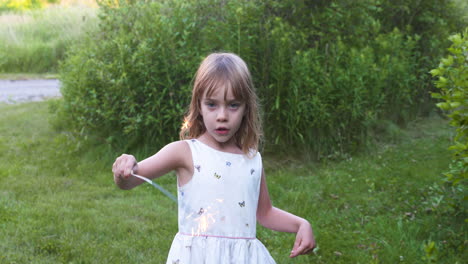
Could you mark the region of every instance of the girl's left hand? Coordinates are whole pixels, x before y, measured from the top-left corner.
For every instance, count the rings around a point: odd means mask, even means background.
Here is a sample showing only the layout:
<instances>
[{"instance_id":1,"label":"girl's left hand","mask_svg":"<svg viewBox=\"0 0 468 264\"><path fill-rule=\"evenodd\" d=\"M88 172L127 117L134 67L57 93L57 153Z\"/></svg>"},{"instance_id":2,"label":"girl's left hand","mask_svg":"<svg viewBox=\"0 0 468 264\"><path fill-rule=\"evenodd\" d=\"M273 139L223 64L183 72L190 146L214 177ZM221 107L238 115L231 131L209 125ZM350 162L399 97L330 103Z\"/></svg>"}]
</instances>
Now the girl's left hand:
<instances>
[{"instance_id":1,"label":"girl's left hand","mask_svg":"<svg viewBox=\"0 0 468 264\"><path fill-rule=\"evenodd\" d=\"M312 252L312 251L316 246L316 244L312 229L310 224L308 221L304 220L304 221L299 227L298 231L296 235L296 239L292 250L290 256L292 258L301 255L307 254Z\"/></svg>"}]
</instances>

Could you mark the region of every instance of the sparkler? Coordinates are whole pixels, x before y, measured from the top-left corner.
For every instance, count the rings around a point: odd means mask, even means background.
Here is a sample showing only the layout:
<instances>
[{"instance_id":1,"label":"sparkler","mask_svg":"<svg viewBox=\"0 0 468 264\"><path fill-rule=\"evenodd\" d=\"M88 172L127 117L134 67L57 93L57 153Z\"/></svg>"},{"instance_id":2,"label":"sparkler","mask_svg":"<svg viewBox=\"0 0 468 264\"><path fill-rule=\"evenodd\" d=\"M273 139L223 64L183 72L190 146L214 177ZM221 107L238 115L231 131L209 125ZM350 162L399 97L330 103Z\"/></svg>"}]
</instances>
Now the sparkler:
<instances>
[{"instance_id":1,"label":"sparkler","mask_svg":"<svg viewBox=\"0 0 468 264\"><path fill-rule=\"evenodd\" d=\"M177 203L177 199L168 191L166 190L162 187L151 180L145 177L135 174L134 173L132 169L131 174L131 175L142 180L143 180L152 185L163 193L172 200Z\"/></svg>"}]
</instances>

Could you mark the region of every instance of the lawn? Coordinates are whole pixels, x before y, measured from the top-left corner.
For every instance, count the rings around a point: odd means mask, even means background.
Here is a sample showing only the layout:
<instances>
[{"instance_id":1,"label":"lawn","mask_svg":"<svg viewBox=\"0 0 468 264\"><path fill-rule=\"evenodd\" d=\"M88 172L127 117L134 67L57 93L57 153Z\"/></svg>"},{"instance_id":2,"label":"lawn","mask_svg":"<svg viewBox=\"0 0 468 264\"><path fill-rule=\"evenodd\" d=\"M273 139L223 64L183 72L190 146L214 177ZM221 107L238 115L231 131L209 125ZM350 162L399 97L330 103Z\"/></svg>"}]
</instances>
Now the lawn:
<instances>
[{"instance_id":1,"label":"lawn","mask_svg":"<svg viewBox=\"0 0 468 264\"><path fill-rule=\"evenodd\" d=\"M293 159L265 154L264 161L270 194L275 206L307 218L312 223L319 247L315 254L292 259L287 258L294 242L294 234L278 233L258 226L257 234L279 264L286 263L426 263L430 257L438 263L463 263L467 258L464 248L467 240L462 221L443 213L440 180L450 161L450 154L447 148L450 144L451 130L446 121L435 116L413 122L389 142L380 142L368 150L342 160L315 162L302 158ZM50 116L47 102L12 105L0 104L0 263L164 263L169 248L177 229L177 207L172 201L148 184L130 191L119 190L113 183L111 171L112 162L117 155L103 143L81 143L72 134L54 130L48 120ZM156 181L175 194L175 178L173 173ZM427 254L432 241L435 249ZM139 160L146 154L135 153Z\"/></svg>"},{"instance_id":2,"label":"lawn","mask_svg":"<svg viewBox=\"0 0 468 264\"><path fill-rule=\"evenodd\" d=\"M97 27L97 8L93 8L85 5L68 5L62 4L42 9L32 10L28 10L21 12L10 11L0 12L0 74L22 73L32 75L40 73L50 75L55 75L58 70L59 61L63 59L70 46L85 38L87 33Z\"/></svg>"}]
</instances>

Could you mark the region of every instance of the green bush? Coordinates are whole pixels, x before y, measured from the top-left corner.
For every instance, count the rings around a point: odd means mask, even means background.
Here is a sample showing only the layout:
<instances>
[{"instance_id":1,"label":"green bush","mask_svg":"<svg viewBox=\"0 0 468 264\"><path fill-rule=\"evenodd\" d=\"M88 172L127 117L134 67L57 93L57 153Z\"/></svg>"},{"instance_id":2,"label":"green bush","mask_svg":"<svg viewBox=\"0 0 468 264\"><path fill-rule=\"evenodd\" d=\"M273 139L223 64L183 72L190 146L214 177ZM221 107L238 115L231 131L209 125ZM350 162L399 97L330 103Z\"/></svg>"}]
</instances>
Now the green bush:
<instances>
[{"instance_id":1,"label":"green bush","mask_svg":"<svg viewBox=\"0 0 468 264\"><path fill-rule=\"evenodd\" d=\"M379 2L369 0L357 1L249 1L245 0L233 1L210 0L194 1L169 0L158 2L137 1L129 5L123 1L115 7L101 6L99 30L70 52L60 71L62 77L64 102L60 107L61 115L72 119L75 132L89 133L123 148L146 145L156 148L176 138L189 99L192 79L201 59L212 51L227 51L239 54L249 65L262 104L267 145L273 149L285 146L300 146L322 157L330 154L353 151L365 143L373 126L380 120L404 124L418 113L414 110L430 103L423 95L431 89L426 70L421 70L422 61L434 59L422 51L421 34L395 23L393 28L385 18L385 6ZM446 31L432 38L443 38ZM423 25L430 28L430 21Z\"/></svg>"},{"instance_id":2,"label":"green bush","mask_svg":"<svg viewBox=\"0 0 468 264\"><path fill-rule=\"evenodd\" d=\"M258 38L253 36L257 33L247 34L256 27L251 23L242 23L243 16L256 14L256 6L247 1L243 3L208 1L199 1L195 4L182 1L174 1L169 3L152 2L148 3L137 2L133 5L122 4L119 8L102 6L100 30L81 45L74 48L63 65L61 72L63 86L62 91L65 100L63 108L76 123L75 128L93 131L101 138L117 145L133 146L147 142L161 145L177 138L183 115L190 100L192 78L202 58L211 51L220 50L232 50L241 54L253 53L254 44L248 44ZM249 35L244 39L240 39L241 32ZM218 13L219 7L227 11L222 13Z\"/></svg>"},{"instance_id":3,"label":"green bush","mask_svg":"<svg viewBox=\"0 0 468 264\"><path fill-rule=\"evenodd\" d=\"M450 54L442 59L438 67L432 70L431 74L438 79L435 82L436 87L441 91L437 93L432 93L433 97L442 100L436 105L445 112L446 112L452 126L456 128L454 143L450 148L453 152L453 157L449 172L445 173L446 181L452 185L452 203L458 213L468 214L466 203L468 199L466 192L466 188L468 177L468 74L468 27L463 34L456 34L449 37L452 44L448 50Z\"/></svg>"},{"instance_id":4,"label":"green bush","mask_svg":"<svg viewBox=\"0 0 468 264\"><path fill-rule=\"evenodd\" d=\"M277 118L275 129L269 130L272 135L277 136L275 142L283 141L289 144L304 144L320 155L325 155L331 151L341 153L356 149L367 138L369 129L379 119L387 119L397 122L408 119L411 114L409 107L412 103L413 97L411 90L415 80L412 72L415 62L409 59L415 43L412 39L405 39L400 31L396 30L388 34L379 35L371 45L364 48L350 48L340 40L333 44L328 46L328 53L324 53L318 48L314 48L303 51L298 51L292 57L289 88L283 97L277 97L276 103L265 106L270 114L269 118ZM289 137L281 139L282 134Z\"/></svg>"}]
</instances>

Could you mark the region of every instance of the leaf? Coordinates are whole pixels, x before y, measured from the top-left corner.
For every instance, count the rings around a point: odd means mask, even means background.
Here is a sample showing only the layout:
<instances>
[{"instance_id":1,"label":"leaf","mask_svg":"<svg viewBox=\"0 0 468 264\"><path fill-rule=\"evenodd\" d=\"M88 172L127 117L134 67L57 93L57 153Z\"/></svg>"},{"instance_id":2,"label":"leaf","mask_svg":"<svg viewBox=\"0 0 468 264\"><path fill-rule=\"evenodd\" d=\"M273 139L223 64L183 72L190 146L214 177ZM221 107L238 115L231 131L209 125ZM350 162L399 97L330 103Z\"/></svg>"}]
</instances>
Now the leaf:
<instances>
[{"instance_id":1,"label":"leaf","mask_svg":"<svg viewBox=\"0 0 468 264\"><path fill-rule=\"evenodd\" d=\"M280 100L280 96L278 95L277 94L275 101L275 109L279 109Z\"/></svg>"},{"instance_id":2,"label":"leaf","mask_svg":"<svg viewBox=\"0 0 468 264\"><path fill-rule=\"evenodd\" d=\"M443 110L448 110L450 109L450 105L448 103L442 102L441 103L437 103L436 106Z\"/></svg>"},{"instance_id":3,"label":"leaf","mask_svg":"<svg viewBox=\"0 0 468 264\"><path fill-rule=\"evenodd\" d=\"M430 73L433 77L441 75L441 71L438 69L434 69L430 71Z\"/></svg>"},{"instance_id":4,"label":"leaf","mask_svg":"<svg viewBox=\"0 0 468 264\"><path fill-rule=\"evenodd\" d=\"M442 99L442 95L439 93L431 93L432 98L438 99Z\"/></svg>"},{"instance_id":5,"label":"leaf","mask_svg":"<svg viewBox=\"0 0 468 264\"><path fill-rule=\"evenodd\" d=\"M448 67L449 66L451 66L453 64L454 60L452 56L448 56L448 57L441 60L442 64Z\"/></svg>"},{"instance_id":6,"label":"leaf","mask_svg":"<svg viewBox=\"0 0 468 264\"><path fill-rule=\"evenodd\" d=\"M460 106L461 105L460 102L452 102L449 104L451 108L456 108Z\"/></svg>"}]
</instances>

